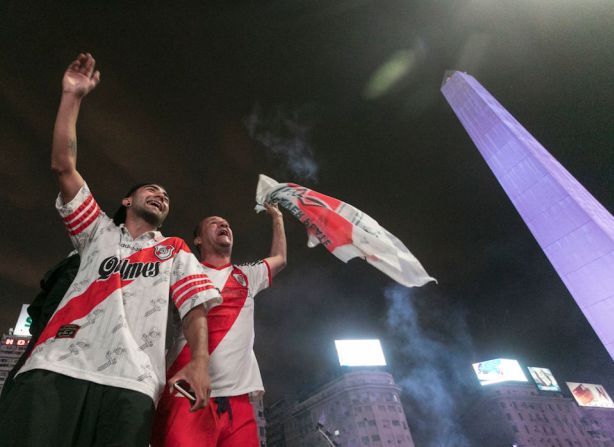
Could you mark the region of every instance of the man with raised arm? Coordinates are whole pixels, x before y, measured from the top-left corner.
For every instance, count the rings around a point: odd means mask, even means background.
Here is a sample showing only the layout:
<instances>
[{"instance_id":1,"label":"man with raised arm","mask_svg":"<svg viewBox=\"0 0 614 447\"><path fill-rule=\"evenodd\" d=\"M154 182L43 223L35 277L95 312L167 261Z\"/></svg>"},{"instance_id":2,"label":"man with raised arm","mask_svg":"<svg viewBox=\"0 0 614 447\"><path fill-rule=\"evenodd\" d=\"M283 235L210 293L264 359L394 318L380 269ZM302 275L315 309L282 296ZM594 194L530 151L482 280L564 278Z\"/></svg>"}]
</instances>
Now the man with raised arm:
<instances>
[{"instance_id":1,"label":"man with raised arm","mask_svg":"<svg viewBox=\"0 0 614 447\"><path fill-rule=\"evenodd\" d=\"M135 186L125 196L115 222L102 212L76 167L76 123L82 99L101 81L93 57L86 52L73 61L64 74L62 95L54 129L51 164L61 189L56 205L82 261L76 277L37 341L31 355L17 376L14 387L0 406L0 446L148 446L154 405L165 386L165 352L169 323L182 321L184 335L192 351L191 357L169 382L186 381L194 391L196 398L189 411L199 410L208 403L209 387L206 312L221 300L219 292L207 277L183 240L173 237L164 237L158 230L169 212L169 198L164 188L154 182Z\"/></svg>"},{"instance_id":2,"label":"man with raised arm","mask_svg":"<svg viewBox=\"0 0 614 447\"><path fill-rule=\"evenodd\" d=\"M181 394L167 388L162 396L157 410L152 439L152 447L259 447L257 427L252 406L249 397L251 393L261 394L264 390L256 358L253 351L254 339L254 298L257 293L270 286L273 277L286 266L286 240L282 214L276 205L263 204L272 219L272 243L269 257L255 263L236 265L230 263L234 237L229 223L221 217L214 216L203 219L196 228L194 234L194 243L205 272L213 282L222 292L223 302L208 313L211 393L211 402L203 412L189 414L190 400ZM173 376L177 370L182 369L190 357L190 348L180 341L169 353L169 376Z\"/></svg>"}]
</instances>

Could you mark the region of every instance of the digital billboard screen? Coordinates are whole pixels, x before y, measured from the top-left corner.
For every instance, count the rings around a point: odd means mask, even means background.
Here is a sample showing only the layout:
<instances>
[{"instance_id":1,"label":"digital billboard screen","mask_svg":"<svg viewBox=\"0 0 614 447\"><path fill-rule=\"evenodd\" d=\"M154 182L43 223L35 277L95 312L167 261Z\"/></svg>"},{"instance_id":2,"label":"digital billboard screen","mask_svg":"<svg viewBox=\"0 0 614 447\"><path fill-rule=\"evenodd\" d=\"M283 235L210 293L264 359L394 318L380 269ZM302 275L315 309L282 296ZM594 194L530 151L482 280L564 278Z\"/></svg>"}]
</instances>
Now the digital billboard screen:
<instances>
[{"instance_id":1,"label":"digital billboard screen","mask_svg":"<svg viewBox=\"0 0 614 447\"><path fill-rule=\"evenodd\" d=\"M566 382L567 385L577 403L581 406L585 407L614 408L614 403L602 385L571 382Z\"/></svg>"},{"instance_id":2,"label":"digital billboard screen","mask_svg":"<svg viewBox=\"0 0 614 447\"><path fill-rule=\"evenodd\" d=\"M29 344L30 340L29 338L19 338L13 337L7 336L9 337L4 337L1 343L4 345L9 346L26 346Z\"/></svg>"},{"instance_id":3,"label":"digital billboard screen","mask_svg":"<svg viewBox=\"0 0 614 447\"><path fill-rule=\"evenodd\" d=\"M495 359L477 363L472 365L481 385L488 385L496 383L511 381L524 382L528 382L528 381L517 360L509 359Z\"/></svg>"},{"instance_id":4,"label":"digital billboard screen","mask_svg":"<svg viewBox=\"0 0 614 447\"><path fill-rule=\"evenodd\" d=\"M556 391L560 392L561 390L557 382L552 373L548 368L534 367L528 367L528 369L539 390L544 391Z\"/></svg>"},{"instance_id":5,"label":"digital billboard screen","mask_svg":"<svg viewBox=\"0 0 614 447\"><path fill-rule=\"evenodd\" d=\"M30 327L32 322L30 317L27 312L28 304L23 304L18 320L15 326L13 334L19 336L30 336Z\"/></svg>"},{"instance_id":6,"label":"digital billboard screen","mask_svg":"<svg viewBox=\"0 0 614 447\"><path fill-rule=\"evenodd\" d=\"M339 360L341 366L384 366L386 363L379 339L364 339L362 340L335 340L335 344Z\"/></svg>"}]
</instances>

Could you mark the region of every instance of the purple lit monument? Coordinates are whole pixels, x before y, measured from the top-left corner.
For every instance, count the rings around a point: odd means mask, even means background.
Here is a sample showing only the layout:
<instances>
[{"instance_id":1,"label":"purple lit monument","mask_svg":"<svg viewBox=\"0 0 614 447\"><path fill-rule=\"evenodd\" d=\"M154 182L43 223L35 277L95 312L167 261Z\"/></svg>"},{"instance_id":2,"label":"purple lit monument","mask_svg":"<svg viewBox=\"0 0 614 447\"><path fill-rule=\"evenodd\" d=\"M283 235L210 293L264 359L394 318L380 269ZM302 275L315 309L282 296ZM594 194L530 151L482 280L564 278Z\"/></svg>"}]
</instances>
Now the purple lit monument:
<instances>
[{"instance_id":1,"label":"purple lit monument","mask_svg":"<svg viewBox=\"0 0 614 447\"><path fill-rule=\"evenodd\" d=\"M473 77L461 72L447 72L442 88L442 92L498 180L613 359L614 355L614 217L528 132Z\"/></svg>"}]
</instances>

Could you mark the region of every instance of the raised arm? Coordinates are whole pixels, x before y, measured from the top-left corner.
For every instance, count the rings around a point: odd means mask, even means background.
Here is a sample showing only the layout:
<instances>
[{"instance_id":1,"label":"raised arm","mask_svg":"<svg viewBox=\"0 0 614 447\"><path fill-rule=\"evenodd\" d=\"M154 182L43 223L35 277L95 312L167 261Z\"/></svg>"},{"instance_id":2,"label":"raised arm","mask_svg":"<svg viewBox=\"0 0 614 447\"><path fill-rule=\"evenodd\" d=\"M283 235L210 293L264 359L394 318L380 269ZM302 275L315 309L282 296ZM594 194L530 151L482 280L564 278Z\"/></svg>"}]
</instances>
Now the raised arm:
<instances>
[{"instance_id":1,"label":"raised arm","mask_svg":"<svg viewBox=\"0 0 614 447\"><path fill-rule=\"evenodd\" d=\"M182 319L183 328L183 332L191 352L191 361L168 381L171 388L177 382L184 381L188 383L196 396L196 400L189 411L193 412L203 408L208 404L210 392L210 378L208 372L209 359L208 342L208 330L205 307L201 305L194 308Z\"/></svg>"},{"instance_id":2,"label":"raised arm","mask_svg":"<svg viewBox=\"0 0 614 447\"><path fill-rule=\"evenodd\" d=\"M271 276L273 277L287 266L287 248L283 217L281 212L276 204L263 203L267 213L272 217L272 240L270 254L266 260L271 270Z\"/></svg>"},{"instance_id":3,"label":"raised arm","mask_svg":"<svg viewBox=\"0 0 614 447\"><path fill-rule=\"evenodd\" d=\"M51 163L51 169L58 179L61 196L64 203L71 201L75 196L84 183L83 179L76 169L77 148L76 125L82 98L95 88L100 80L100 71L94 71L95 61L89 53L81 53L78 58L71 63L65 72L62 83L62 95L55 123L52 146Z\"/></svg>"}]
</instances>

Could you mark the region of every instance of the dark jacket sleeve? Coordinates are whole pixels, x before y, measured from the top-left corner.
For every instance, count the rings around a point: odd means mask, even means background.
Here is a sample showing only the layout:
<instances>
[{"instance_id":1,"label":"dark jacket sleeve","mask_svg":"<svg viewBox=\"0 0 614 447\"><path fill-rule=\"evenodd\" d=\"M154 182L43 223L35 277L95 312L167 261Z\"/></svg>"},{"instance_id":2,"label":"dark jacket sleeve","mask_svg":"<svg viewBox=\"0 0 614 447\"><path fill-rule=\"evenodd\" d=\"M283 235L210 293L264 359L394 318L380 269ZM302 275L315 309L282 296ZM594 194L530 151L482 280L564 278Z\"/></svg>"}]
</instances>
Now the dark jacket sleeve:
<instances>
[{"instance_id":1,"label":"dark jacket sleeve","mask_svg":"<svg viewBox=\"0 0 614 447\"><path fill-rule=\"evenodd\" d=\"M74 254L63 260L46 273L40 283L41 289L27 310L31 320L30 332L32 337L25 351L9 373L4 384L0 398L1 401L13 386L14 381L14 377L25 362L29 356L38 338L53 314L75 278L79 268L80 262L80 255Z\"/></svg>"}]
</instances>

